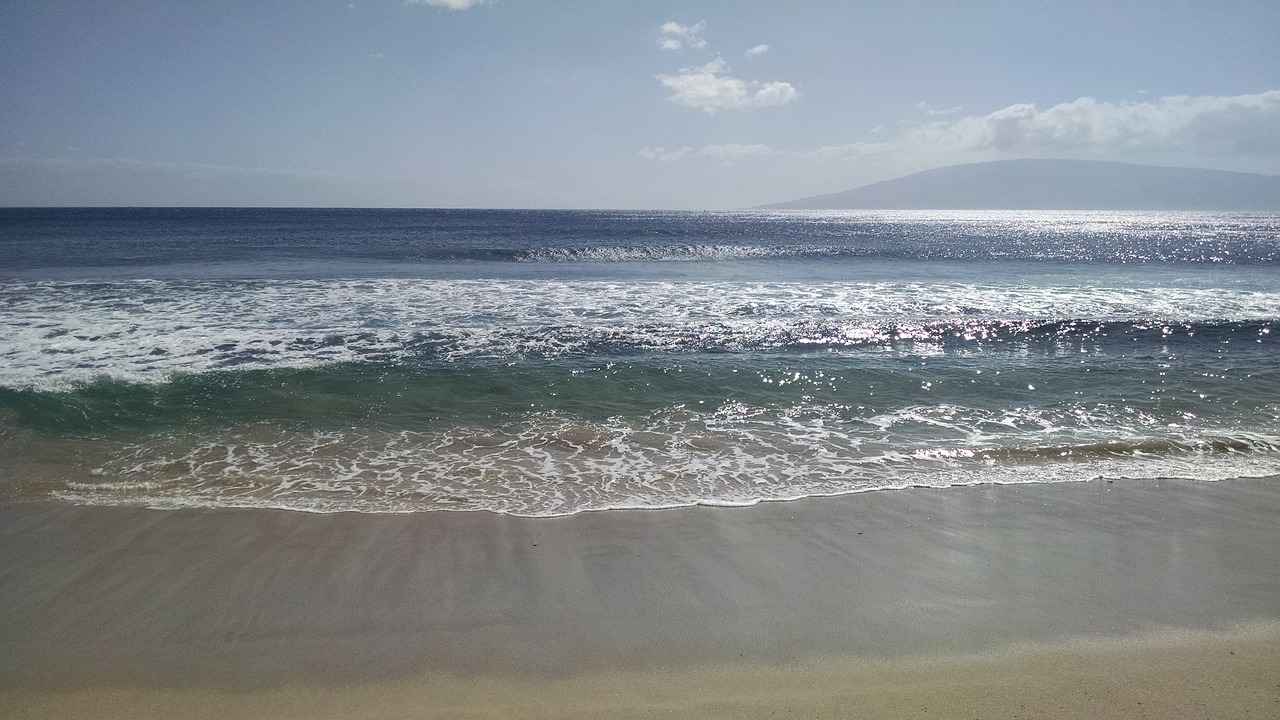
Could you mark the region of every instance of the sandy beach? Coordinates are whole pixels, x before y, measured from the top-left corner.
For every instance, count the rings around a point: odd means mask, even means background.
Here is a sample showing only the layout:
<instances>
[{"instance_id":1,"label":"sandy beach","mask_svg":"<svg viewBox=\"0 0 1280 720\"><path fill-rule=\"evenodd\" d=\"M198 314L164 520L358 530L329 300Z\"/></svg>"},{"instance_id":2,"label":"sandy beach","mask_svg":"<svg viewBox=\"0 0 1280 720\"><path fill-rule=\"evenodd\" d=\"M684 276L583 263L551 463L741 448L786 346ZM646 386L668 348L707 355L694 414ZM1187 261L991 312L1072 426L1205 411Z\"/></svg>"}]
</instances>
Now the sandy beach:
<instances>
[{"instance_id":1,"label":"sandy beach","mask_svg":"<svg viewBox=\"0 0 1280 720\"><path fill-rule=\"evenodd\" d=\"M24 502L0 505L0 716L18 717L1276 717L1280 705L1280 477L1210 483L1166 480L896 490L751 507L596 513L549 519L441 512L406 515L312 514L256 510L154 510Z\"/></svg>"}]
</instances>

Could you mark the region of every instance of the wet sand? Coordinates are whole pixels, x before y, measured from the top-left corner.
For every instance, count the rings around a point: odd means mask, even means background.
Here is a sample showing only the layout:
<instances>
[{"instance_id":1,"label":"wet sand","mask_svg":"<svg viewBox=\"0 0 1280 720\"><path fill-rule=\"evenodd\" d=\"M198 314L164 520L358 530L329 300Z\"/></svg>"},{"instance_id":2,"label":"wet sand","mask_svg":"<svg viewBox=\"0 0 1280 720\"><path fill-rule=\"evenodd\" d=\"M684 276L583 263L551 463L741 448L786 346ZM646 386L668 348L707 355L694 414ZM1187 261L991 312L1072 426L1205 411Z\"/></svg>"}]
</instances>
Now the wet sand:
<instances>
[{"instance_id":1,"label":"wet sand","mask_svg":"<svg viewBox=\"0 0 1280 720\"><path fill-rule=\"evenodd\" d=\"M1274 717L1280 707L1280 477L1212 483L1164 480L905 490L735 508L585 514L559 519L524 519L469 512L387 516L236 510L161 511L35 503L0 506L0 717L657 717L844 716L905 717Z\"/></svg>"}]
</instances>

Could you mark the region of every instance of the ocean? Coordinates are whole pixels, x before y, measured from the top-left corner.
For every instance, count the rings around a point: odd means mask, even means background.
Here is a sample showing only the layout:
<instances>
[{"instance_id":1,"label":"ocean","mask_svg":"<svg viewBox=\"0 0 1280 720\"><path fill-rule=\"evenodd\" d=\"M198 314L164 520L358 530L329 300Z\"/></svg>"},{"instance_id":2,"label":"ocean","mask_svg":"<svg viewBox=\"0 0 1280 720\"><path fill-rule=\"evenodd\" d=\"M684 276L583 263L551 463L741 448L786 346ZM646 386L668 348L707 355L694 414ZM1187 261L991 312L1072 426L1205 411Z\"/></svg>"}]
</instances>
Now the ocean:
<instances>
[{"instance_id":1,"label":"ocean","mask_svg":"<svg viewBox=\"0 0 1280 720\"><path fill-rule=\"evenodd\" d=\"M0 499L155 507L262 507L318 512L488 511L526 516L703 505L725 506L910 487L1179 477L1207 481L1280 474L1280 216L1272 214L1024 212L706 212L228 209L0 209Z\"/></svg>"}]
</instances>

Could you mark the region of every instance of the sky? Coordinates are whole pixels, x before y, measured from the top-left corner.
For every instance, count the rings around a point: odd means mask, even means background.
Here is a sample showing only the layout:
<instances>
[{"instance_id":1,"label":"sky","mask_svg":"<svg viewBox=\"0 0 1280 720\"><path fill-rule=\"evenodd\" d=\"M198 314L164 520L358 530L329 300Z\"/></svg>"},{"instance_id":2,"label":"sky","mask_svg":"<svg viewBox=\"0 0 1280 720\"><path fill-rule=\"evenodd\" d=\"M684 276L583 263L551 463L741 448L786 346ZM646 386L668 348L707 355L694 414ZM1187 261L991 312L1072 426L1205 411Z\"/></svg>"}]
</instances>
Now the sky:
<instances>
[{"instance_id":1,"label":"sky","mask_svg":"<svg viewBox=\"0 0 1280 720\"><path fill-rule=\"evenodd\" d=\"M948 164L1019 158L1077 158L1280 174L1280 0L434 0L206 0L0 0L0 206L254 206L731 209L835 192Z\"/></svg>"}]
</instances>

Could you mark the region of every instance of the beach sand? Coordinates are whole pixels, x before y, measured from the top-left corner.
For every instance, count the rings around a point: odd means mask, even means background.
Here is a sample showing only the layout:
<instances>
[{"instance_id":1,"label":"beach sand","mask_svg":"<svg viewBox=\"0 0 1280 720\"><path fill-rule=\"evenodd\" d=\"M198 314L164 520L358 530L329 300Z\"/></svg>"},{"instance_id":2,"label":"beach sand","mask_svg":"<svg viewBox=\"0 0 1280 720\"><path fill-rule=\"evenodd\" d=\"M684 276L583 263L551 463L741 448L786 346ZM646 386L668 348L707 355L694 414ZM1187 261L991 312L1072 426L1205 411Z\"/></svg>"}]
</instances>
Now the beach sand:
<instances>
[{"instance_id":1,"label":"beach sand","mask_svg":"<svg viewBox=\"0 0 1280 720\"><path fill-rule=\"evenodd\" d=\"M1210 483L1167 480L896 490L750 507L592 513L563 518L529 519L474 513L312 515L268 510L158 510L74 506L49 502L0 504L0 717L887 717L1280 717L1280 477Z\"/></svg>"}]
</instances>

